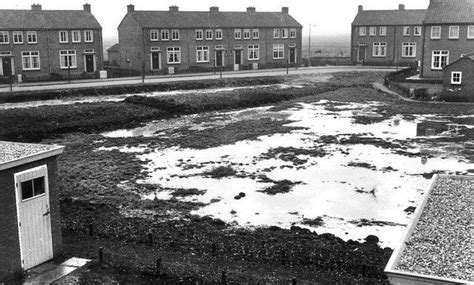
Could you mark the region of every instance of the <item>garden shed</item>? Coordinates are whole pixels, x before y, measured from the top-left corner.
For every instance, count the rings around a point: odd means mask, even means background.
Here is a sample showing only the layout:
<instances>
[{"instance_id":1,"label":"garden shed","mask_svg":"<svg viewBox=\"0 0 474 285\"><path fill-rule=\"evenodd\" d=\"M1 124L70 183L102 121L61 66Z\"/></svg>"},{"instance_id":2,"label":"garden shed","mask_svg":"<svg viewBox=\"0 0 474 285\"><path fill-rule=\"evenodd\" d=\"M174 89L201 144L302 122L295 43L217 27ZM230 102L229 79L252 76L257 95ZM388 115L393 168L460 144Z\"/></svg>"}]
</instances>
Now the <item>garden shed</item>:
<instances>
[{"instance_id":1,"label":"garden shed","mask_svg":"<svg viewBox=\"0 0 474 285\"><path fill-rule=\"evenodd\" d=\"M62 242L60 222L59 197L57 183L57 156L63 152L63 146L17 143L0 141L0 267L0 283L5 282L10 278L22 272L54 258L62 252Z\"/></svg>"},{"instance_id":2,"label":"garden shed","mask_svg":"<svg viewBox=\"0 0 474 285\"><path fill-rule=\"evenodd\" d=\"M454 95L466 97L471 97L469 98L474 99L474 54L469 54L471 55L466 55L448 65L444 68L443 81L443 85L445 94L450 95Z\"/></svg>"}]
</instances>

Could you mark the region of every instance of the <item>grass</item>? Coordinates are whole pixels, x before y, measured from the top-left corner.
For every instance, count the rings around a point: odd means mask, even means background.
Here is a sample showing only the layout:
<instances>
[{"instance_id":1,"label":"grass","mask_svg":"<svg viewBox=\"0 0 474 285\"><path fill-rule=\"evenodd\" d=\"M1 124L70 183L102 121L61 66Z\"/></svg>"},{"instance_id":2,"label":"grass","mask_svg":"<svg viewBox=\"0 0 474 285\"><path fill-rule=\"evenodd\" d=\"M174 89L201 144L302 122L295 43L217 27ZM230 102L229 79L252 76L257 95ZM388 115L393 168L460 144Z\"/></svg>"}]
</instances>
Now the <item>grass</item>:
<instances>
[{"instance_id":1,"label":"grass","mask_svg":"<svg viewBox=\"0 0 474 285\"><path fill-rule=\"evenodd\" d=\"M283 194L291 192L292 189L294 185L301 184L298 182L293 182L285 179L285 180L276 181L274 182L275 184L269 187L259 191L260 192L270 195Z\"/></svg>"}]
</instances>

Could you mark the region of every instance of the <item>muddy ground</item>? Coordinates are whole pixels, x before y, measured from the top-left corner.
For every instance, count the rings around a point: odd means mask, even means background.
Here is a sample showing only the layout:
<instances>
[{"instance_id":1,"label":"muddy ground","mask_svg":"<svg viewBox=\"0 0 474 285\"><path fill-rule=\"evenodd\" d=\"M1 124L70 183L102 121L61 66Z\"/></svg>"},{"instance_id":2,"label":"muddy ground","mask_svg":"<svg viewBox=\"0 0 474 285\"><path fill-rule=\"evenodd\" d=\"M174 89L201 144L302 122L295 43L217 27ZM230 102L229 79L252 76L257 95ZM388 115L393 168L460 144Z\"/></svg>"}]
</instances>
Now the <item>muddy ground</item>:
<instances>
[{"instance_id":1,"label":"muddy ground","mask_svg":"<svg viewBox=\"0 0 474 285\"><path fill-rule=\"evenodd\" d=\"M365 73L337 73L327 82L314 82L310 76L284 78L285 82L298 86L285 89L267 87L254 90L243 90L194 96L190 94L149 99L137 96L118 103L99 103L6 110L0 112L0 140L13 140L29 142L57 143L66 146L65 153L59 157L59 179L65 255L97 259L98 247L105 248L105 259L103 264L94 263L78 274L84 284L99 284L107 282L177 284L210 284L225 281L232 284L254 284L260 282L286 282L293 280L323 283L387 283L383 270L393 250L379 246L377 237L369 236L365 242L350 241L346 242L330 234L321 234L297 227L283 229L276 227L248 229L234 226L219 220L191 215L191 211L200 207L199 203L170 200L142 200L139 195L151 193L156 190L153 185L132 183L148 175L143 169L144 161L139 160L135 154L117 151L97 151L100 147L110 148L126 145L130 147L145 145L149 148L179 146L199 149L228 144L242 140L252 140L265 134L286 133L296 129L287 125L289 121L261 119L235 122L219 127L193 131L186 128L170 129L167 137L142 137L116 138L104 137L100 132L135 127L152 120L163 119L179 119L181 115L259 106L272 105L274 110L284 110L302 102L316 102L324 99L338 102L361 102L376 101L385 103L376 108L381 117L361 117L356 119L368 124L398 114L474 115L473 105L453 104L438 104L405 102L370 88L372 81L382 80L384 74ZM473 139L472 129L468 129L462 138L440 138L440 142ZM220 169L208 175L235 175L231 169ZM291 183L280 181L280 188L267 190L277 192L292 187ZM459 124L474 124L472 117L457 118ZM473 149L465 149L465 155L474 162ZM296 155L294 151L287 158L295 162ZM362 138L348 138L353 141L361 142ZM310 225L319 220L307 220ZM328 142L336 138L326 137ZM324 155L316 151L312 155ZM288 149L279 152L291 153Z\"/></svg>"}]
</instances>

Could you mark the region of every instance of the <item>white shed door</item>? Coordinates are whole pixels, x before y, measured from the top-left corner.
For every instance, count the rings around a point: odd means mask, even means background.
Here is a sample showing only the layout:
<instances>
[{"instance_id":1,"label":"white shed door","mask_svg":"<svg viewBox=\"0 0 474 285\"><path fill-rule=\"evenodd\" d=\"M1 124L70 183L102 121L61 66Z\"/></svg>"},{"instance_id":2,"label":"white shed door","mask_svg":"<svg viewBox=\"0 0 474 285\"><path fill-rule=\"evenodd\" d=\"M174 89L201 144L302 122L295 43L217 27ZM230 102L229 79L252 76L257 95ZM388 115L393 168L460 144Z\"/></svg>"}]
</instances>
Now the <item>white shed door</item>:
<instances>
[{"instance_id":1,"label":"white shed door","mask_svg":"<svg viewBox=\"0 0 474 285\"><path fill-rule=\"evenodd\" d=\"M51 226L51 222L47 166L45 165L15 174L15 183L17 202L18 221L22 264L24 271L53 258L53 252Z\"/></svg>"}]
</instances>

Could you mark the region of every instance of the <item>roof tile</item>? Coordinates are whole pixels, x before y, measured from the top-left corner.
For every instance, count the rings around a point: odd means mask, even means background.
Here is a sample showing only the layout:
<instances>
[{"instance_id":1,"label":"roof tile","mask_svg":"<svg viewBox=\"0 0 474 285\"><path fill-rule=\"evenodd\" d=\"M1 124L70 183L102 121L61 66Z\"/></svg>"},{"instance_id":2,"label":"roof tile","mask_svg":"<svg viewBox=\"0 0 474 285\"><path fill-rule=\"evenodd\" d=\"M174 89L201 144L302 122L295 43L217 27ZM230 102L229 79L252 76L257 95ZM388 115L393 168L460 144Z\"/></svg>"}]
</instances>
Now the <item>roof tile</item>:
<instances>
[{"instance_id":1,"label":"roof tile","mask_svg":"<svg viewBox=\"0 0 474 285\"><path fill-rule=\"evenodd\" d=\"M352 24L356 26L369 25L388 25L386 26L395 25L421 25L426 12L426 10L364 10L358 12Z\"/></svg>"},{"instance_id":2,"label":"roof tile","mask_svg":"<svg viewBox=\"0 0 474 285\"><path fill-rule=\"evenodd\" d=\"M474 23L474 0L432 0L429 6L427 11L426 16L423 22L426 24L453 24Z\"/></svg>"}]
</instances>

